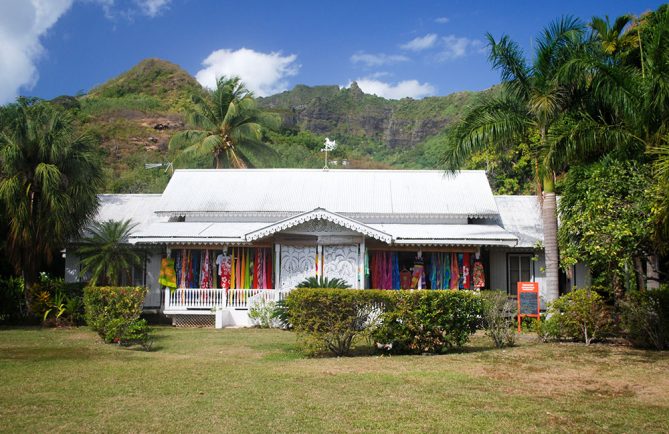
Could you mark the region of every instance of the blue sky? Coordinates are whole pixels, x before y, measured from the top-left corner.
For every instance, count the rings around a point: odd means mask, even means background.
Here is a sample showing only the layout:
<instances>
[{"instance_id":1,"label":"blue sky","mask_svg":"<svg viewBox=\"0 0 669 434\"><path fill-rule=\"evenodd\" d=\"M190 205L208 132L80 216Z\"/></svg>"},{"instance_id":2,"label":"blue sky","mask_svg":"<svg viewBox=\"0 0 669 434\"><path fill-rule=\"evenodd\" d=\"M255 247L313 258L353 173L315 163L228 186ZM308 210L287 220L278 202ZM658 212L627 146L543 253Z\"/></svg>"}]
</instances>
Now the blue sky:
<instances>
[{"instance_id":1,"label":"blue sky","mask_svg":"<svg viewBox=\"0 0 669 434\"><path fill-rule=\"evenodd\" d=\"M346 86L355 79L365 92L392 98L444 95L458 91L484 89L498 82L498 76L487 63L484 36L487 31L498 37L506 33L529 51L533 40L545 25L557 17L568 14L587 20L594 15L614 17L627 12L637 14L656 8L663 2L646 0L630 1L539 1L301 1L128 0L0 0L0 103L10 102L19 94L46 98L86 91L128 69L144 58L153 57L165 59L180 65L205 85L211 85L217 75L238 74L257 95L266 95L291 88L296 84L334 84Z\"/></svg>"}]
</instances>

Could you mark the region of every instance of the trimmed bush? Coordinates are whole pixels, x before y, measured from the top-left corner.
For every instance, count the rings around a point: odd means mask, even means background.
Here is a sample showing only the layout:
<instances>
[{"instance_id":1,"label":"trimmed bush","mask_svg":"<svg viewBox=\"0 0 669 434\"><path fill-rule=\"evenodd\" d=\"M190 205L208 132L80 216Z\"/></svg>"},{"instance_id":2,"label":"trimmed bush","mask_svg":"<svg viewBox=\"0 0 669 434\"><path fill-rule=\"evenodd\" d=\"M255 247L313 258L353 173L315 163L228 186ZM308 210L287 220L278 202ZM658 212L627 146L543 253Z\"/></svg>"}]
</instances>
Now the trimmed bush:
<instances>
[{"instance_id":1,"label":"trimmed bush","mask_svg":"<svg viewBox=\"0 0 669 434\"><path fill-rule=\"evenodd\" d=\"M633 346L641 348L649 348L658 350L669 349L669 286L663 285L660 289L629 293L620 305L622 324L625 335Z\"/></svg>"},{"instance_id":2,"label":"trimmed bush","mask_svg":"<svg viewBox=\"0 0 669 434\"><path fill-rule=\"evenodd\" d=\"M583 342L588 345L594 340L605 338L611 332L613 325L611 310L605 303L602 297L596 292L588 288L583 288L569 292L556 300L549 305L546 323L544 327L553 334L558 334L557 338L568 338Z\"/></svg>"},{"instance_id":3,"label":"trimmed bush","mask_svg":"<svg viewBox=\"0 0 669 434\"><path fill-rule=\"evenodd\" d=\"M505 292L499 291L481 291L483 314L483 325L487 336L491 338L494 344L497 348L501 348L514 345L516 333L515 328L517 309L517 304L514 300L509 298Z\"/></svg>"},{"instance_id":4,"label":"trimmed bush","mask_svg":"<svg viewBox=\"0 0 669 434\"><path fill-rule=\"evenodd\" d=\"M368 335L369 325L375 321L391 299L392 292L373 290L331 289L298 288L290 292L286 300L286 306L288 310L288 319L297 333L301 344L305 352L312 355L328 351L338 356L349 355L355 338Z\"/></svg>"},{"instance_id":5,"label":"trimmed bush","mask_svg":"<svg viewBox=\"0 0 669 434\"><path fill-rule=\"evenodd\" d=\"M380 326L372 333L376 341L387 346L392 346L392 352L413 353L440 353L447 349L458 348L465 344L480 325L483 308L482 301L479 295L468 291L428 290L417 291L390 291L392 302L382 315Z\"/></svg>"},{"instance_id":6,"label":"trimmed bush","mask_svg":"<svg viewBox=\"0 0 669 434\"><path fill-rule=\"evenodd\" d=\"M124 346L139 344L147 350L150 345L149 329L145 320L139 320L142 310L142 306L146 292L146 288L140 287L87 287L84 291L85 317L88 325L107 343L117 343Z\"/></svg>"}]
</instances>

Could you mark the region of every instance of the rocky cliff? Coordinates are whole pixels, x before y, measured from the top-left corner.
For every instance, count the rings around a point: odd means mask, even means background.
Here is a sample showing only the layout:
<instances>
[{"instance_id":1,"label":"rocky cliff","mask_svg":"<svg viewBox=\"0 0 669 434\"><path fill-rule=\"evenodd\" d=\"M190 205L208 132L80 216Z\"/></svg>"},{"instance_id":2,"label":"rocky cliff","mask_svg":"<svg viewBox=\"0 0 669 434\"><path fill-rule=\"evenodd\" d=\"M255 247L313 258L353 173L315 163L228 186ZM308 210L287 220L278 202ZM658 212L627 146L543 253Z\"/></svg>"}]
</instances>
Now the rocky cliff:
<instances>
[{"instance_id":1,"label":"rocky cliff","mask_svg":"<svg viewBox=\"0 0 669 434\"><path fill-rule=\"evenodd\" d=\"M264 98L259 98L259 104L269 110L281 113L285 127L308 130L317 134L352 135L374 139L391 148L410 148L437 134L458 119L466 107L479 97L479 92L461 92L442 97L433 97L417 100L406 98L399 100L390 100L364 93L354 81L349 88L340 88L336 86L317 86L311 87L299 85L292 90Z\"/></svg>"}]
</instances>

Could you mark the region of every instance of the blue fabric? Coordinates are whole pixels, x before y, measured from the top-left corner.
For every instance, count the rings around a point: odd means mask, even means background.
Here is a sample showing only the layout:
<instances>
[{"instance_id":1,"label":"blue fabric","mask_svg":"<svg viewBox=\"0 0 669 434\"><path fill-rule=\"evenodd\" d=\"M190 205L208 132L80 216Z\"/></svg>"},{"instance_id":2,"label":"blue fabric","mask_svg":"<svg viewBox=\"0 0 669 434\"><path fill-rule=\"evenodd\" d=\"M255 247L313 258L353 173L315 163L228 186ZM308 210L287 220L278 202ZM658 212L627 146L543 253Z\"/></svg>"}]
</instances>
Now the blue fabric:
<instances>
[{"instance_id":1,"label":"blue fabric","mask_svg":"<svg viewBox=\"0 0 669 434\"><path fill-rule=\"evenodd\" d=\"M400 281L400 274L398 254L396 251L392 255L392 289L400 289L401 284Z\"/></svg>"}]
</instances>

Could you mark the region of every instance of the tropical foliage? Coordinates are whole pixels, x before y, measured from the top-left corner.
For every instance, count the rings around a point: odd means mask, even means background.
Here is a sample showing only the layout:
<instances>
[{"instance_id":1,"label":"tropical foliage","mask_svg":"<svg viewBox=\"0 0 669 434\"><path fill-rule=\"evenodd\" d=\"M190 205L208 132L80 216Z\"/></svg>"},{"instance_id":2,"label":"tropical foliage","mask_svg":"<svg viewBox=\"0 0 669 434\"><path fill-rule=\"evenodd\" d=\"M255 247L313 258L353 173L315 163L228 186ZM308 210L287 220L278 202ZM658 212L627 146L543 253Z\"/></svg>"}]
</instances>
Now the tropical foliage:
<instances>
[{"instance_id":1,"label":"tropical foliage","mask_svg":"<svg viewBox=\"0 0 669 434\"><path fill-rule=\"evenodd\" d=\"M92 224L89 235L83 239L83 243L78 250L81 260L82 267L81 274L85 277L89 276L89 283L93 286L100 282L114 286L122 282L129 282L133 266L141 266L143 262L143 255L141 251L128 243L128 239L137 225L130 220L116 221L111 220Z\"/></svg>"},{"instance_id":2,"label":"tropical foliage","mask_svg":"<svg viewBox=\"0 0 669 434\"><path fill-rule=\"evenodd\" d=\"M350 288L350 285L341 278L330 278L321 276L319 277L310 277L299 283L296 287L299 288L322 288L343 289Z\"/></svg>"},{"instance_id":3,"label":"tropical foliage","mask_svg":"<svg viewBox=\"0 0 669 434\"><path fill-rule=\"evenodd\" d=\"M549 300L558 297L558 265L556 199L554 185L555 174L564 164L569 155L568 150L558 148L559 143L551 135L553 128L574 103L576 96L568 82L559 79L559 72L573 50L583 39L584 25L574 18L565 17L549 25L537 40L533 63L529 66L519 45L505 35L498 41L491 35L487 34L490 50L489 59L494 68L500 71L502 82L502 93L481 99L452 130L445 144L445 164L451 170L459 169L475 153L489 147L508 149L522 142L529 143L537 180L543 191L543 215L546 262L546 287Z\"/></svg>"},{"instance_id":4,"label":"tropical foliage","mask_svg":"<svg viewBox=\"0 0 669 434\"><path fill-rule=\"evenodd\" d=\"M644 263L653 250L652 238L651 205L649 198L651 181L650 167L629 159L622 161L608 157L592 165L571 167L563 186L563 196L559 205L561 220L559 231L562 266L567 270L576 263L588 264L595 284L611 288L619 300L625 289L634 288L645 289ZM630 275L637 278L628 279Z\"/></svg>"},{"instance_id":5,"label":"tropical foliage","mask_svg":"<svg viewBox=\"0 0 669 434\"><path fill-rule=\"evenodd\" d=\"M3 109L4 124L0 134L0 204L7 220L8 229L6 247L10 259L17 271L23 274L27 290L35 282L42 266L50 263L56 253L68 239L77 236L84 223L91 218L97 207L97 193L101 183L101 170L99 154L96 146L89 136L74 133L72 116L46 103L23 98Z\"/></svg>"},{"instance_id":6,"label":"tropical foliage","mask_svg":"<svg viewBox=\"0 0 669 434\"><path fill-rule=\"evenodd\" d=\"M194 128L175 134L170 141L170 148L182 149L186 152L195 152L212 156L216 168L228 167L241 168L253 166L255 161L265 160L274 155L271 148L262 142L262 129L278 127L278 119L258 109L252 93L246 88L238 77L228 78L222 77L218 79L216 88L207 97L195 93L192 98L195 108L187 118Z\"/></svg>"}]
</instances>

